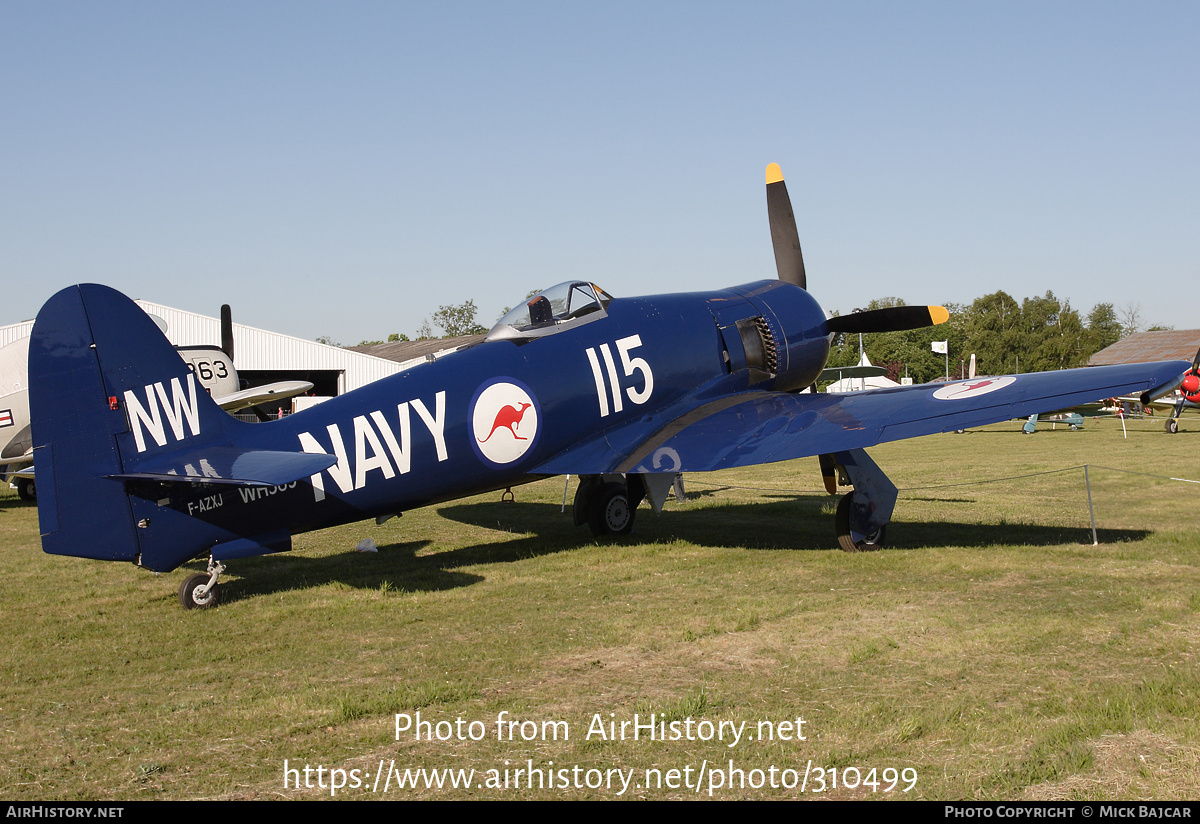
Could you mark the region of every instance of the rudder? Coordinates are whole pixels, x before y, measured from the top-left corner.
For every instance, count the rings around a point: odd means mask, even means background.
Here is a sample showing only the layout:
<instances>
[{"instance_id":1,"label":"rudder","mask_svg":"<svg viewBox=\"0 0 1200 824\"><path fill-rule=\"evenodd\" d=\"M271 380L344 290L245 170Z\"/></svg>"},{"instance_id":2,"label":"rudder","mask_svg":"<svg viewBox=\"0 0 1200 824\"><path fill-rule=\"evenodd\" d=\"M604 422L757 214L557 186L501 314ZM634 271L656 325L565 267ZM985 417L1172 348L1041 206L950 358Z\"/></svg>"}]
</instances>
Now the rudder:
<instances>
[{"instance_id":1,"label":"rudder","mask_svg":"<svg viewBox=\"0 0 1200 824\"><path fill-rule=\"evenodd\" d=\"M221 411L190 373L180 357L145 312L119 292L96 284L71 286L54 295L40 311L31 335L29 358L29 393L40 526L44 552L107 560L140 560L138 527L124 481L118 477L137 468L137 464L171 455L202 434L206 441L238 423Z\"/></svg>"}]
</instances>

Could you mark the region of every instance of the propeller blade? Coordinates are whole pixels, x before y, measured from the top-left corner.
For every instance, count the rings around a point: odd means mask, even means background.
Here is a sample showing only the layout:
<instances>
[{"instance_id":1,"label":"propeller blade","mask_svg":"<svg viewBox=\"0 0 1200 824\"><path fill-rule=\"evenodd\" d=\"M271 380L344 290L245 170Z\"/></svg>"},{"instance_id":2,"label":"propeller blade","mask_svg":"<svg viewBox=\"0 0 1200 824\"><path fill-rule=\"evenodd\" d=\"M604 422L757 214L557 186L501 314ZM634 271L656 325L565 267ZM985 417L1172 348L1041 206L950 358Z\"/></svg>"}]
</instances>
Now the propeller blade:
<instances>
[{"instance_id":1,"label":"propeller blade","mask_svg":"<svg viewBox=\"0 0 1200 824\"><path fill-rule=\"evenodd\" d=\"M883 332L905 331L939 324L948 320L949 315L947 310L940 306L898 306L848 314L827 319L827 328L830 333Z\"/></svg>"},{"instance_id":2,"label":"propeller blade","mask_svg":"<svg viewBox=\"0 0 1200 824\"><path fill-rule=\"evenodd\" d=\"M774 162L766 166L766 187L769 221L779 280L796 285L806 290L806 275L793 211L780 166Z\"/></svg>"},{"instance_id":3,"label":"propeller blade","mask_svg":"<svg viewBox=\"0 0 1200 824\"><path fill-rule=\"evenodd\" d=\"M225 304L221 306L220 324L221 338L221 348L231 360L234 358L234 346L233 331L230 305Z\"/></svg>"}]
</instances>

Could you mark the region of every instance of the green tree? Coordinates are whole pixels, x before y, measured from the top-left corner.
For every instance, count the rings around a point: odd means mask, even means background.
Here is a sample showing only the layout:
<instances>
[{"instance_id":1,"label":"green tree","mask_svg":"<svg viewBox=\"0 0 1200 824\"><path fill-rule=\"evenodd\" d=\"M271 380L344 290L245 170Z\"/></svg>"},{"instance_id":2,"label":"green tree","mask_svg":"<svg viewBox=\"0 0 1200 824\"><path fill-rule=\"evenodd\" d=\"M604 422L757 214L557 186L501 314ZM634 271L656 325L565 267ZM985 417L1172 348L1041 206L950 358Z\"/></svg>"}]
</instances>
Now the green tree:
<instances>
[{"instance_id":1,"label":"green tree","mask_svg":"<svg viewBox=\"0 0 1200 824\"><path fill-rule=\"evenodd\" d=\"M1101 303L1096 305L1088 315L1087 326L1087 348L1091 350L1088 356L1117 342L1122 336L1122 326L1112 303Z\"/></svg>"},{"instance_id":2,"label":"green tree","mask_svg":"<svg viewBox=\"0 0 1200 824\"><path fill-rule=\"evenodd\" d=\"M974 353L977 357L977 370L983 374L1003 374L1017 370L1016 358L1021 356L1022 341L1025 333L1022 323L1021 305L1011 296L1001 290L976 299L965 311L961 326L965 336L962 350L968 355Z\"/></svg>"},{"instance_id":3,"label":"green tree","mask_svg":"<svg viewBox=\"0 0 1200 824\"><path fill-rule=\"evenodd\" d=\"M1070 307L1068 301L1058 306L1058 310L1051 313L1048 321L1040 331L1041 339L1034 354L1035 365L1041 370L1072 368L1085 365L1090 354L1086 331L1077 312Z\"/></svg>"},{"instance_id":4,"label":"green tree","mask_svg":"<svg viewBox=\"0 0 1200 824\"><path fill-rule=\"evenodd\" d=\"M443 329L445 337L454 337L468 335L484 334L487 330L475 321L477 311L473 300L468 300L458 305L441 306L433 315L433 322Z\"/></svg>"}]
</instances>

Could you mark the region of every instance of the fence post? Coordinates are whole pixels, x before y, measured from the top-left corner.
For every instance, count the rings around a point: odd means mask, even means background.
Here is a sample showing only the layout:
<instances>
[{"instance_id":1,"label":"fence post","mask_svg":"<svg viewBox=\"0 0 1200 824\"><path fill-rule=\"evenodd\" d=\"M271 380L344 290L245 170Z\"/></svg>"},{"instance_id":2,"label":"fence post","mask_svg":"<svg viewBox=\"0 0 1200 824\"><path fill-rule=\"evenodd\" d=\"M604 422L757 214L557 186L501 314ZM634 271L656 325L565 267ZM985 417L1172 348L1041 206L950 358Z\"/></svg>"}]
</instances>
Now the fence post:
<instances>
[{"instance_id":1,"label":"fence post","mask_svg":"<svg viewBox=\"0 0 1200 824\"><path fill-rule=\"evenodd\" d=\"M1087 489L1087 493L1093 540L1093 546L1098 546L1098 542L1094 514L1094 510L1090 488L1090 481L1088 471L1088 464L1083 466L1085 474L1085 485Z\"/></svg>"}]
</instances>

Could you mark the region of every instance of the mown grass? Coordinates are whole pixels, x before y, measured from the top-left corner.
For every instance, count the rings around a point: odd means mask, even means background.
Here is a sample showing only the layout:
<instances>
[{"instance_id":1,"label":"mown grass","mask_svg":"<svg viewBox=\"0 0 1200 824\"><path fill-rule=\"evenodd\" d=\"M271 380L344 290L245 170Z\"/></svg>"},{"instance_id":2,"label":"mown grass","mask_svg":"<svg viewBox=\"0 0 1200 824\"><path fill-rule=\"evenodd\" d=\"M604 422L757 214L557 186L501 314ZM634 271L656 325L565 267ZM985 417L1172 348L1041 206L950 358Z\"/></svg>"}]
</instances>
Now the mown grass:
<instances>
[{"instance_id":1,"label":"mown grass","mask_svg":"<svg viewBox=\"0 0 1200 824\"><path fill-rule=\"evenodd\" d=\"M803 767L913 768L920 778L906 798L1193 798L1200 794L1197 638L1200 580L1195 485L1132 473L1194 478L1200 423L1189 417L1175 437L1153 422L1088 422L1084 430L1021 435L1017 423L887 445L870 451L902 490L885 551L850 556L833 549L832 500L822 492L815 459L688 478L689 500L655 516L643 506L631 539L598 543L561 513L562 478L518 488L514 505L492 496L298 537L294 554L236 561L223 580L223 605L215 611L184 613L174 600L181 573L157 577L129 566L47 556L38 547L35 511L8 494L0 498L0 605L9 641L0 660L0 795L24 799L328 798L329 790L284 788L283 763L376 771L378 766L491 768L539 766L668 770L733 763L742 770ZM604 740L588 728L652 714L661 720L759 725L804 719L805 740L686 741ZM613 798L609 789L520 788L346 791L341 798ZM432 722L479 721L489 732L482 741L395 739L395 714ZM512 721L567 722L570 738L495 739L499 714ZM1082 468L986 484L981 482L1087 464L1100 543L1093 547ZM713 798L793 798L800 791L768 787L721 788ZM698 797L693 790L639 787L623 797ZM871 790L839 787L820 797L871 798ZM375 538L378 554L352 552L362 537Z\"/></svg>"}]
</instances>

